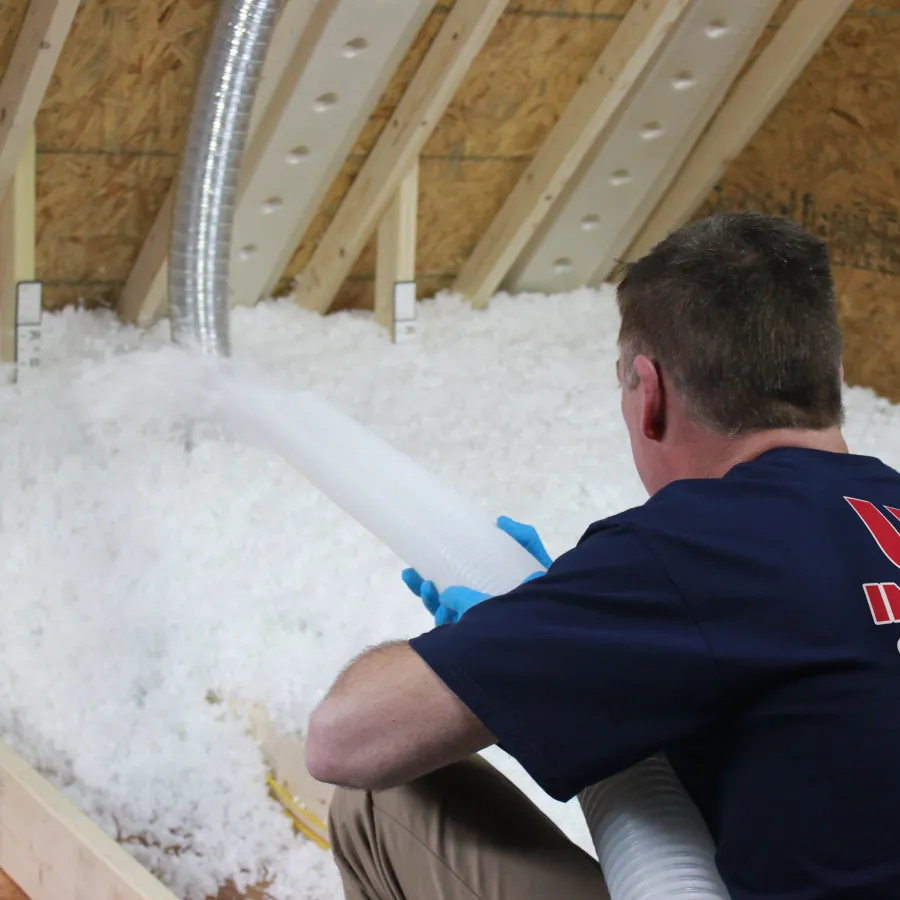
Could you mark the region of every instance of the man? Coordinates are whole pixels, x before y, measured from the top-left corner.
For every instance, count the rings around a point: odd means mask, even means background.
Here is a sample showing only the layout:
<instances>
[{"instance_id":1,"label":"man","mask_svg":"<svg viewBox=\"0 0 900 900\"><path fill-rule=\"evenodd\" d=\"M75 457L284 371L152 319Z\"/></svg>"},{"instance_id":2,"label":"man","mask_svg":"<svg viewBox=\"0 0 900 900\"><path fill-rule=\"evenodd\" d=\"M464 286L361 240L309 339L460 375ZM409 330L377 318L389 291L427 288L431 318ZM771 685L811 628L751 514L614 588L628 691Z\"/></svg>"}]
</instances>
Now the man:
<instances>
[{"instance_id":1,"label":"man","mask_svg":"<svg viewBox=\"0 0 900 900\"><path fill-rule=\"evenodd\" d=\"M331 827L336 856L350 900L597 899L606 893L598 863L566 840L521 794L473 754L496 742L517 759L549 795L561 800L658 752L664 752L702 813L717 846L717 864L733 900L896 900L900 895L900 640L900 474L874 458L850 455L841 433L841 335L826 248L791 222L750 213L713 216L674 233L626 270L618 288L622 406L637 469L650 497L644 505L597 523L544 574L497 599L454 588L436 598L430 585L406 575L445 624L413 640L375 648L351 664L313 715L308 735L308 766L316 778L349 788L336 793Z\"/></svg>"}]
</instances>

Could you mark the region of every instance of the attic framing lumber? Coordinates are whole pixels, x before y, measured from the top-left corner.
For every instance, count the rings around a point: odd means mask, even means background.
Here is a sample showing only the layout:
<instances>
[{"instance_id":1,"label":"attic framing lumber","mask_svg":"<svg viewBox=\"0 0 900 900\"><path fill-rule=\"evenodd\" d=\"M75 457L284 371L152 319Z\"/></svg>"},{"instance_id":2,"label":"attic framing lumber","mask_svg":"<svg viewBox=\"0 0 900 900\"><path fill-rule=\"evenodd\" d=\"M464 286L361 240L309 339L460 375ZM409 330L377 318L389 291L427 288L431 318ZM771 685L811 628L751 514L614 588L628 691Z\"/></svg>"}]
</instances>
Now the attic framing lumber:
<instances>
[{"instance_id":1,"label":"attic framing lumber","mask_svg":"<svg viewBox=\"0 0 900 900\"><path fill-rule=\"evenodd\" d=\"M419 186L419 167L417 161L400 186L378 226L374 309L376 322L388 330L392 341L396 342L397 336L395 328L397 287L399 283L414 284L416 272L416 248Z\"/></svg>"},{"instance_id":2,"label":"attic framing lumber","mask_svg":"<svg viewBox=\"0 0 900 900\"><path fill-rule=\"evenodd\" d=\"M79 0L31 0L22 25L10 60L0 86L0 199L4 196L11 181L49 84L65 41L79 5Z\"/></svg>"},{"instance_id":3,"label":"attic framing lumber","mask_svg":"<svg viewBox=\"0 0 900 900\"><path fill-rule=\"evenodd\" d=\"M175 896L7 746L0 741L0 866L31 900L176 900Z\"/></svg>"},{"instance_id":4,"label":"attic framing lumber","mask_svg":"<svg viewBox=\"0 0 900 900\"><path fill-rule=\"evenodd\" d=\"M561 117L457 277L454 290L463 295L476 309L485 307L586 157L626 104L643 74L651 65L693 0L647 0L633 5Z\"/></svg>"},{"instance_id":5,"label":"attic framing lumber","mask_svg":"<svg viewBox=\"0 0 900 900\"><path fill-rule=\"evenodd\" d=\"M736 85L697 144L661 201L643 226L626 253L626 259L633 260L642 256L669 233L683 225L704 201L717 182L724 176L728 164L742 152L827 38L853 0L800 0L782 24L769 44Z\"/></svg>"},{"instance_id":6,"label":"attic framing lumber","mask_svg":"<svg viewBox=\"0 0 900 900\"><path fill-rule=\"evenodd\" d=\"M319 18L319 9L331 5L330 20L320 30L304 71L272 104L259 135L247 152L242 175L246 175L235 219L231 264L230 291L232 306L251 305L275 293L281 277L330 189L367 126L393 76L434 7L435 0L394 0L388 13L382 4L355 0L320 0L314 18Z\"/></svg>"},{"instance_id":7,"label":"attic framing lumber","mask_svg":"<svg viewBox=\"0 0 900 900\"><path fill-rule=\"evenodd\" d=\"M415 164L424 147L507 5L506 0L457 0L386 127L369 155L307 266L298 278L294 295L300 305L321 313L328 311L344 281L404 180Z\"/></svg>"},{"instance_id":8,"label":"attic framing lumber","mask_svg":"<svg viewBox=\"0 0 900 900\"><path fill-rule=\"evenodd\" d=\"M6 744L0 741L0 873L5 873L30 900L177 900L176 896L66 798ZM277 786L280 799L303 833L321 847L327 847L327 815L334 788L313 780L306 770L303 737L279 733L261 707L232 703L233 712L246 719L252 736L259 743L263 758L271 771L270 785ZM0 895L4 884L0 878Z\"/></svg>"},{"instance_id":9,"label":"attic framing lumber","mask_svg":"<svg viewBox=\"0 0 900 900\"><path fill-rule=\"evenodd\" d=\"M13 364L17 362L18 324L18 286L20 282L35 280L36 212L36 152L34 128L30 127L26 132L21 155L4 197L0 199L0 364Z\"/></svg>"}]
</instances>

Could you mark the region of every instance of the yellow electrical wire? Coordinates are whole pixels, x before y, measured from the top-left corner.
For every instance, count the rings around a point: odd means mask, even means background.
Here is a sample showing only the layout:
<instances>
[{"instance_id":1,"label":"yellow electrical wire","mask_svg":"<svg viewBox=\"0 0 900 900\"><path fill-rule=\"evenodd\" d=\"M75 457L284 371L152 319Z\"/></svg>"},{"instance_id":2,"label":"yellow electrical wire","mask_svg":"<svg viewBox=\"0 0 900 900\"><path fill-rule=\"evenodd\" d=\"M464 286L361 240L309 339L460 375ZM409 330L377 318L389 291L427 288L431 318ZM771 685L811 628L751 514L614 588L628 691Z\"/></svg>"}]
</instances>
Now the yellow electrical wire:
<instances>
[{"instance_id":1,"label":"yellow electrical wire","mask_svg":"<svg viewBox=\"0 0 900 900\"><path fill-rule=\"evenodd\" d=\"M325 823L312 813L299 806L289 792L278 783L272 775L267 775L267 783L289 816L293 819L295 827L305 836L311 840L323 850L330 850L330 844L310 827L310 822L327 834L327 827Z\"/></svg>"}]
</instances>

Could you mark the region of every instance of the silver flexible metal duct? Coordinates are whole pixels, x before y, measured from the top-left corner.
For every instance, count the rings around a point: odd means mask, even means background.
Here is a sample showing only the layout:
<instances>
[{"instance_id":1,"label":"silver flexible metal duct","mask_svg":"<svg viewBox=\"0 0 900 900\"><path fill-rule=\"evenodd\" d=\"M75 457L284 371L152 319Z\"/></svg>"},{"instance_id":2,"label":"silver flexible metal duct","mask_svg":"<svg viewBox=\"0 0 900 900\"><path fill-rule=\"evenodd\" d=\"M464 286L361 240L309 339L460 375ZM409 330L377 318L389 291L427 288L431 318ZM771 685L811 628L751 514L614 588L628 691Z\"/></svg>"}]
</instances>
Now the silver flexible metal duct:
<instances>
[{"instance_id":1,"label":"silver flexible metal duct","mask_svg":"<svg viewBox=\"0 0 900 900\"><path fill-rule=\"evenodd\" d=\"M250 117L261 68L283 0L221 0L194 101L176 198L171 237L169 270L170 320L173 341L194 344L206 355L230 356L228 279L238 174L248 134Z\"/></svg>"}]
</instances>

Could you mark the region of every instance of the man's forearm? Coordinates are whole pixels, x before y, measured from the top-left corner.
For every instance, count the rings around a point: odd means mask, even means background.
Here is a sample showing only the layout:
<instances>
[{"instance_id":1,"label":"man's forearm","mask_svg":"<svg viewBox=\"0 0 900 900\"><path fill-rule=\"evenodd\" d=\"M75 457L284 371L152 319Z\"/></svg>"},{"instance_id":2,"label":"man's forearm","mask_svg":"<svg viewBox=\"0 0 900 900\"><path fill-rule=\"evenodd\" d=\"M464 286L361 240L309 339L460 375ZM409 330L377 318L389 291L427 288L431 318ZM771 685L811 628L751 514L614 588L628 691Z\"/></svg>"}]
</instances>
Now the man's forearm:
<instances>
[{"instance_id":1,"label":"man's forearm","mask_svg":"<svg viewBox=\"0 0 900 900\"><path fill-rule=\"evenodd\" d=\"M360 656L345 669L311 718L307 741L307 766L317 780L354 788L382 788L405 782L471 754L495 742L493 737L412 649L406 641L379 645Z\"/></svg>"}]
</instances>

